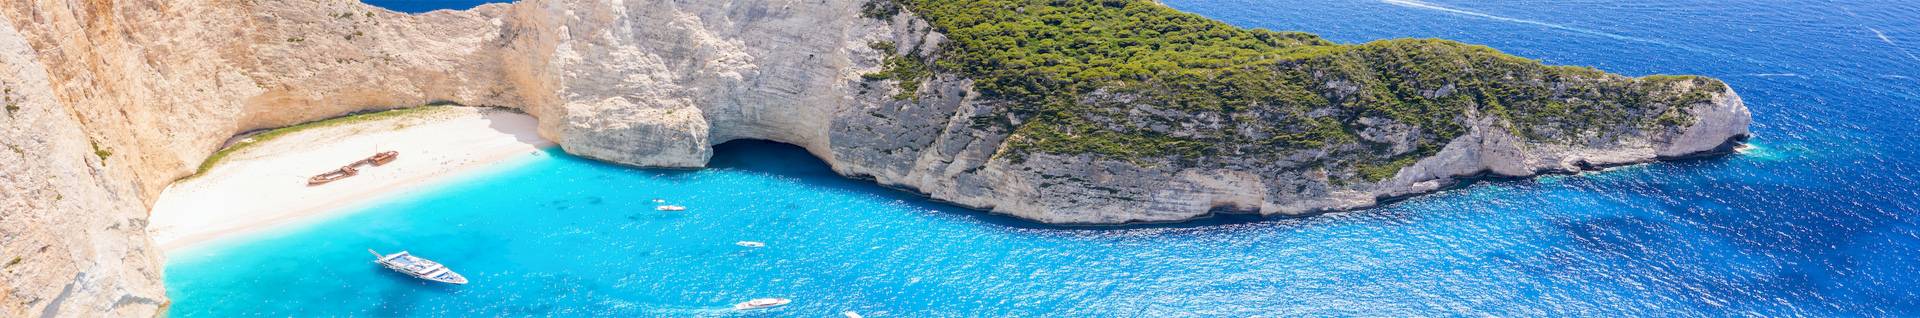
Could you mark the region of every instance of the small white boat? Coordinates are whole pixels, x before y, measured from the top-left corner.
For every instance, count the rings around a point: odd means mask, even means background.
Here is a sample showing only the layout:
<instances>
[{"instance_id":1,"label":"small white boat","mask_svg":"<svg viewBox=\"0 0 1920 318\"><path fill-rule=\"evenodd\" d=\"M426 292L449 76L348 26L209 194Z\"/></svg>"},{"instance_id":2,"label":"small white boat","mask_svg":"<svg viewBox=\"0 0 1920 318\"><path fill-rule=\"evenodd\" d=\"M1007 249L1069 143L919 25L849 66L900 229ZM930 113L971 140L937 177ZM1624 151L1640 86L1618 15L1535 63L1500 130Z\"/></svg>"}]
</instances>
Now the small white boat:
<instances>
[{"instance_id":1,"label":"small white boat","mask_svg":"<svg viewBox=\"0 0 1920 318\"><path fill-rule=\"evenodd\" d=\"M863 316L862 316L856 312L852 311L846 311L842 313L844 314L843 315L848 318L863 318Z\"/></svg>"},{"instance_id":2,"label":"small white boat","mask_svg":"<svg viewBox=\"0 0 1920 318\"><path fill-rule=\"evenodd\" d=\"M759 298L736 304L733 306L737 310L743 310L769 308L788 304L791 300L780 298Z\"/></svg>"},{"instance_id":3,"label":"small white boat","mask_svg":"<svg viewBox=\"0 0 1920 318\"><path fill-rule=\"evenodd\" d=\"M383 255L370 249L368 251L377 257L375 262L387 268L419 279L452 284L465 284L469 281L461 275L443 265L433 261L411 255L406 251L393 254Z\"/></svg>"},{"instance_id":4,"label":"small white boat","mask_svg":"<svg viewBox=\"0 0 1920 318\"><path fill-rule=\"evenodd\" d=\"M743 247L755 248L764 247L765 245L764 243L755 241L740 241L735 244Z\"/></svg>"},{"instance_id":5,"label":"small white boat","mask_svg":"<svg viewBox=\"0 0 1920 318\"><path fill-rule=\"evenodd\" d=\"M658 206L655 210L664 211L683 211L687 209L686 207L677 205L666 205L662 206Z\"/></svg>"}]
</instances>

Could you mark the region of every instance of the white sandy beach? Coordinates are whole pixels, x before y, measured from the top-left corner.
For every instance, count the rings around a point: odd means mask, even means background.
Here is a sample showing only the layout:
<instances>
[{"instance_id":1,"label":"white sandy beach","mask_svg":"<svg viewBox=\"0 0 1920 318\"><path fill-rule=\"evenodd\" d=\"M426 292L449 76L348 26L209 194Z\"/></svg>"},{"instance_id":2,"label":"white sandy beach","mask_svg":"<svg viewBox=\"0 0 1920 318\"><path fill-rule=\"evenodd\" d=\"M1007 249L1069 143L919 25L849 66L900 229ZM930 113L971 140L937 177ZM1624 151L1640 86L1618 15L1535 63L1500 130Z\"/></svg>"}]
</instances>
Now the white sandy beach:
<instances>
[{"instance_id":1,"label":"white sandy beach","mask_svg":"<svg viewBox=\"0 0 1920 318\"><path fill-rule=\"evenodd\" d=\"M170 251L230 235L240 234L312 219L388 195L407 192L466 173L542 154L542 149L553 144L537 135L536 119L524 114L464 107L445 107L396 117L306 130L265 141L230 155L204 175L181 181L168 188L156 203L150 218L149 232L162 249ZM362 166L359 175L319 186L307 186L307 178L387 150L398 151L399 159L382 166Z\"/></svg>"}]
</instances>

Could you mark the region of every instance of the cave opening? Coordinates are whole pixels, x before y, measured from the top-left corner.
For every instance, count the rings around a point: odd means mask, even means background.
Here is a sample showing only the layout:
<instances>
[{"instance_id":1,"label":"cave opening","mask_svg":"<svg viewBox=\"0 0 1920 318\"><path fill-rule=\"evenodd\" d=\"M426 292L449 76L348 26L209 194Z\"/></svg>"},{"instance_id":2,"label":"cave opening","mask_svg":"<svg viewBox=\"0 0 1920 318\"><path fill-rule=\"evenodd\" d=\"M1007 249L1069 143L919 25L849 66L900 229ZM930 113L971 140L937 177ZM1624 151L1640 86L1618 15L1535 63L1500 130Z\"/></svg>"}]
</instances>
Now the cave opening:
<instances>
[{"instance_id":1,"label":"cave opening","mask_svg":"<svg viewBox=\"0 0 1920 318\"><path fill-rule=\"evenodd\" d=\"M494 3L511 3L511 0L361 0L367 4L391 10L411 14L417 14L440 10L467 10L482 5Z\"/></svg>"},{"instance_id":2,"label":"cave opening","mask_svg":"<svg viewBox=\"0 0 1920 318\"><path fill-rule=\"evenodd\" d=\"M782 142L758 139L736 139L712 146L713 153L708 163L708 168L721 169L733 169L763 172L782 176L808 179L828 177L835 179L847 179L834 172L826 162L799 146Z\"/></svg>"}]
</instances>

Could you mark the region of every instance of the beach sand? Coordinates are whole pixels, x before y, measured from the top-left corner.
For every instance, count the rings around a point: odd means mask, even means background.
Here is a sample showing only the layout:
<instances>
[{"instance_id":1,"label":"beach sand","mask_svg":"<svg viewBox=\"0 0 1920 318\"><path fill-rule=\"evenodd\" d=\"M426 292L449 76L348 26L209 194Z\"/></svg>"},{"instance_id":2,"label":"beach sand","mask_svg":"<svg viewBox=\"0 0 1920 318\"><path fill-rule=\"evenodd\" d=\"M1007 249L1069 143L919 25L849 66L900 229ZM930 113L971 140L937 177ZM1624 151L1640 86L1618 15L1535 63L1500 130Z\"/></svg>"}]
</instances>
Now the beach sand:
<instances>
[{"instance_id":1,"label":"beach sand","mask_svg":"<svg viewBox=\"0 0 1920 318\"><path fill-rule=\"evenodd\" d=\"M164 192L151 212L149 230L156 243L169 252L204 242L309 220L390 195L413 191L470 172L511 163L517 159L544 155L543 148L554 145L538 136L536 120L526 114L466 107L440 107L394 117L309 129L266 140L232 154L203 175L179 181ZM359 175L318 186L307 186L308 178L387 150L398 151L398 159L383 166L361 166Z\"/></svg>"}]
</instances>

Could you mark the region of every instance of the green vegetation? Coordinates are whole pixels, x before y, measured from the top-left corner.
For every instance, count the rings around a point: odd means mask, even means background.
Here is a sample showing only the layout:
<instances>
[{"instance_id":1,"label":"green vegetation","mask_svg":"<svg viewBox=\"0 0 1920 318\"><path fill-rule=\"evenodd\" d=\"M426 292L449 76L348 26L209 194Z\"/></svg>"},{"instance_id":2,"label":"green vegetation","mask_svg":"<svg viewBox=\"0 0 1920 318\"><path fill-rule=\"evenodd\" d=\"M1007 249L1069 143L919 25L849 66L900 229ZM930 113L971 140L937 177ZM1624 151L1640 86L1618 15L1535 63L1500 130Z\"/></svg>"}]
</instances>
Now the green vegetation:
<instances>
[{"instance_id":1,"label":"green vegetation","mask_svg":"<svg viewBox=\"0 0 1920 318\"><path fill-rule=\"evenodd\" d=\"M1290 152L1313 149L1350 154L1333 164L1356 167L1370 180L1388 177L1411 160L1435 153L1443 143L1467 132L1473 118L1496 116L1514 124L1510 131L1533 140L1573 142L1578 136L1605 135L1614 127L1682 124L1691 120L1670 106L1687 102L1667 95L1708 95L1714 88L1658 94L1680 80L1721 85L1715 80L1686 76L1630 79L1582 67L1549 66L1482 46L1432 39L1399 39L1349 45L1332 43L1311 34L1239 28L1143 0L893 0L931 23L950 40L938 51L888 56L887 68L867 79L901 79L901 88L915 88L928 72L949 72L969 76L983 95L1016 102L1004 112L1020 121L973 125L1013 127L1009 142L1016 160L1021 152L1092 153L1120 159L1167 158L1188 162L1223 155L1281 157ZM1388 153L1381 144L1358 136L1381 125L1409 125L1419 133L1412 153ZM1361 161L1392 163L1362 166Z\"/></svg>"},{"instance_id":2,"label":"green vegetation","mask_svg":"<svg viewBox=\"0 0 1920 318\"><path fill-rule=\"evenodd\" d=\"M1415 164L1421 157L1419 156L1401 156L1401 158L1381 164L1377 164L1372 162L1362 162L1354 164L1357 171L1361 177L1370 182L1378 182L1392 177L1399 172L1400 169Z\"/></svg>"},{"instance_id":3,"label":"green vegetation","mask_svg":"<svg viewBox=\"0 0 1920 318\"><path fill-rule=\"evenodd\" d=\"M229 155L234 154L258 144L284 136L306 130L388 119L417 114L423 114L445 109L443 106L425 106L356 114L272 129L246 138L214 153L201 163L194 176L204 174Z\"/></svg>"},{"instance_id":4,"label":"green vegetation","mask_svg":"<svg viewBox=\"0 0 1920 318\"><path fill-rule=\"evenodd\" d=\"M97 140L95 141L90 141L92 147L94 151L94 153L101 161L103 163L113 154L110 148L102 148Z\"/></svg>"},{"instance_id":5,"label":"green vegetation","mask_svg":"<svg viewBox=\"0 0 1920 318\"><path fill-rule=\"evenodd\" d=\"M890 42L883 42L869 43L870 47L887 55L883 62L883 68L881 72L862 74L863 79L869 81L875 81L892 79L897 81L897 88L901 91L892 97L897 100L918 100L917 93L924 81L932 76L932 70L917 50L912 51L905 55L897 54L897 44Z\"/></svg>"},{"instance_id":6,"label":"green vegetation","mask_svg":"<svg viewBox=\"0 0 1920 318\"><path fill-rule=\"evenodd\" d=\"M12 117L20 108L13 98L13 90L10 88L5 88L4 92L0 92L0 97L4 97L4 107L9 117Z\"/></svg>"},{"instance_id":7,"label":"green vegetation","mask_svg":"<svg viewBox=\"0 0 1920 318\"><path fill-rule=\"evenodd\" d=\"M862 15L867 18L884 20L897 15L900 11L899 5L891 0L870 0L862 5Z\"/></svg>"}]
</instances>

